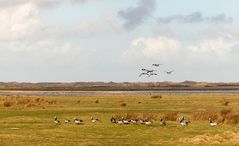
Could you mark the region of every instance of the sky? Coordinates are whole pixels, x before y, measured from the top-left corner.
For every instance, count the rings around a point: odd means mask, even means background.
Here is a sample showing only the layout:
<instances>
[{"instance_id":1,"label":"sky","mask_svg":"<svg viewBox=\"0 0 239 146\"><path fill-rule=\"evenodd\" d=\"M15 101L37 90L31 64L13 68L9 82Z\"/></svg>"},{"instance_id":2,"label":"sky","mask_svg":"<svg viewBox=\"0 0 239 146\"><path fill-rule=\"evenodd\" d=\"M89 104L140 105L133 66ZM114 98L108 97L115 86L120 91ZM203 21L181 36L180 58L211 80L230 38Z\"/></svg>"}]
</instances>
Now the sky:
<instances>
[{"instance_id":1,"label":"sky","mask_svg":"<svg viewBox=\"0 0 239 146\"><path fill-rule=\"evenodd\" d=\"M178 1L172 0L123 0L119 1L113 0L0 0L0 82L82 82L100 81L107 82L152 82L171 81L178 82L187 80L196 81L219 82L238 82L239 72L238 66L239 60L239 0L182 0ZM157 69L159 75L148 78L147 76L139 77L142 68ZM153 62L163 64L159 69L152 66ZM170 70L174 70L173 74L169 75L164 73Z\"/></svg>"}]
</instances>

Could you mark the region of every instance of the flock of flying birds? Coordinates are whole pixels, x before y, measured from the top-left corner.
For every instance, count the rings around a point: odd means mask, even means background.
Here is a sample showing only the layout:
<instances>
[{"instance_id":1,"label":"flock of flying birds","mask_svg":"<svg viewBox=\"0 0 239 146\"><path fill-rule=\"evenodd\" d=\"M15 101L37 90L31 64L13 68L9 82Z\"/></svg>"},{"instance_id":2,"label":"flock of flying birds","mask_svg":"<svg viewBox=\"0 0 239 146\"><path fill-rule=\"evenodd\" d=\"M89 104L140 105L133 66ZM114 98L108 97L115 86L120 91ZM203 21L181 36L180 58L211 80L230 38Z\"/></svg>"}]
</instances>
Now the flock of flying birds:
<instances>
[{"instance_id":1,"label":"flock of flying birds","mask_svg":"<svg viewBox=\"0 0 239 146\"><path fill-rule=\"evenodd\" d=\"M156 74L157 70L152 69L148 69L142 68L141 71L142 71L139 75L139 77L144 76L144 75L149 77L154 76L160 75L157 73ZM175 70L171 70L169 71L164 71L165 73L169 75L173 73L174 71ZM152 66L156 67L157 68L158 68L164 64L152 64Z\"/></svg>"}]
</instances>

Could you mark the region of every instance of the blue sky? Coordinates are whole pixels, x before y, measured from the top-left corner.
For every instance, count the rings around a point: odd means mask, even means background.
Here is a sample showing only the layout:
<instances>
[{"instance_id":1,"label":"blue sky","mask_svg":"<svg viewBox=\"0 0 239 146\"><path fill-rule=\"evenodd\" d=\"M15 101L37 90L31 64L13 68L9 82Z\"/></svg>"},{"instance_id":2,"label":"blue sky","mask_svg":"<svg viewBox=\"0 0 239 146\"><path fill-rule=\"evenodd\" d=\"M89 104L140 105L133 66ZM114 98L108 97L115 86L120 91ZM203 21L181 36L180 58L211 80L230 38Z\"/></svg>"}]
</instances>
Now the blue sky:
<instances>
[{"instance_id":1,"label":"blue sky","mask_svg":"<svg viewBox=\"0 0 239 146\"><path fill-rule=\"evenodd\" d=\"M237 65L239 54L239 29L238 21L239 13L238 9L239 1L235 0L182 0L178 1L172 0L124 0L120 1L112 0L2 0L0 3L0 42L0 81L39 82L55 82L60 81L64 82L85 81L113 81L117 82L130 81L134 82L149 81L183 81L187 80L217 82L234 82L238 81L239 70L237 70ZM158 71L159 76L150 77L138 77L141 68L153 68L151 63L162 63L163 65ZM171 76L164 73L169 70L176 70Z\"/></svg>"}]
</instances>

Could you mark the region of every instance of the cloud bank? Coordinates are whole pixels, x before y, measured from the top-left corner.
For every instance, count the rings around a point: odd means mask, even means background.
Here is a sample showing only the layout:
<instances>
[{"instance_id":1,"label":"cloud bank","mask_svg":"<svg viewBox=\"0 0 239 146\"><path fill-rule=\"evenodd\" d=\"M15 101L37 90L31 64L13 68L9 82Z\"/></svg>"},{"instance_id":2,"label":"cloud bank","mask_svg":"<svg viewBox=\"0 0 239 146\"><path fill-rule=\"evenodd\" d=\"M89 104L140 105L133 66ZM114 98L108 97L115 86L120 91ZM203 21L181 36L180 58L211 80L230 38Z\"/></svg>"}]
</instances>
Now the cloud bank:
<instances>
[{"instance_id":1,"label":"cloud bank","mask_svg":"<svg viewBox=\"0 0 239 146\"><path fill-rule=\"evenodd\" d=\"M124 27L129 30L131 30L142 24L147 18L151 16L152 13L155 9L156 1L154 0L138 0L138 2L136 6L135 7L131 7L125 10L119 11L118 14L121 18L123 18L125 22L124 23Z\"/></svg>"},{"instance_id":2,"label":"cloud bank","mask_svg":"<svg viewBox=\"0 0 239 146\"><path fill-rule=\"evenodd\" d=\"M228 17L224 14L220 14L213 16L203 16L203 14L201 12L197 11L187 15L173 15L171 16L158 18L158 22L160 23L164 23L166 24L175 22L184 23L215 23L231 23L233 22L233 18L232 17Z\"/></svg>"}]
</instances>

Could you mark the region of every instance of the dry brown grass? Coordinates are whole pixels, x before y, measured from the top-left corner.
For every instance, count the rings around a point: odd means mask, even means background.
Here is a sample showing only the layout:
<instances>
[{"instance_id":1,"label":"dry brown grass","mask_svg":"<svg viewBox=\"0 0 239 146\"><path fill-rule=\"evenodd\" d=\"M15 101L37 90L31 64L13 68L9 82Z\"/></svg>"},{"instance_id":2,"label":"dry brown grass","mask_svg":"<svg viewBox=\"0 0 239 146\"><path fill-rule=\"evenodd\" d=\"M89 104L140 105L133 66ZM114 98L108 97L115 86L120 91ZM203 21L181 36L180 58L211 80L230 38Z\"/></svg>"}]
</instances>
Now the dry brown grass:
<instances>
[{"instance_id":1,"label":"dry brown grass","mask_svg":"<svg viewBox=\"0 0 239 146\"><path fill-rule=\"evenodd\" d=\"M10 101L3 101L3 106L6 107L10 107L13 103Z\"/></svg>"},{"instance_id":2,"label":"dry brown grass","mask_svg":"<svg viewBox=\"0 0 239 146\"><path fill-rule=\"evenodd\" d=\"M165 113L162 117L163 119L171 121L176 121L178 117L178 112L169 112Z\"/></svg>"},{"instance_id":3,"label":"dry brown grass","mask_svg":"<svg viewBox=\"0 0 239 146\"><path fill-rule=\"evenodd\" d=\"M185 143L195 145L199 145L197 144L204 145L222 145L238 145L239 143L239 133L236 133L231 131L227 131L222 134L210 135L208 134L198 135L194 137L190 138L180 138L179 141Z\"/></svg>"},{"instance_id":4,"label":"dry brown grass","mask_svg":"<svg viewBox=\"0 0 239 146\"><path fill-rule=\"evenodd\" d=\"M190 119L195 120L208 120L210 118L215 120L219 119L220 115L218 112L208 111L203 111L201 112L197 112L192 114L190 118Z\"/></svg>"},{"instance_id":5,"label":"dry brown grass","mask_svg":"<svg viewBox=\"0 0 239 146\"><path fill-rule=\"evenodd\" d=\"M124 107L128 105L126 103L122 103L121 102L120 106Z\"/></svg>"},{"instance_id":6,"label":"dry brown grass","mask_svg":"<svg viewBox=\"0 0 239 146\"><path fill-rule=\"evenodd\" d=\"M54 105L58 102L55 100L50 100L42 98L38 98L26 97L5 97L0 99L0 103L5 107L7 107L15 105L23 105L25 107L32 107L37 106L41 107L50 105Z\"/></svg>"},{"instance_id":7,"label":"dry brown grass","mask_svg":"<svg viewBox=\"0 0 239 146\"><path fill-rule=\"evenodd\" d=\"M227 114L224 120L224 123L229 124L238 124L239 122L239 113L238 112L236 113L232 113L234 112Z\"/></svg>"},{"instance_id":8,"label":"dry brown grass","mask_svg":"<svg viewBox=\"0 0 239 146\"><path fill-rule=\"evenodd\" d=\"M99 100L96 100L95 102L96 104L99 103Z\"/></svg>"},{"instance_id":9,"label":"dry brown grass","mask_svg":"<svg viewBox=\"0 0 239 146\"><path fill-rule=\"evenodd\" d=\"M157 99L157 98L161 99L163 97L160 95L152 95L151 98L153 99Z\"/></svg>"}]
</instances>

